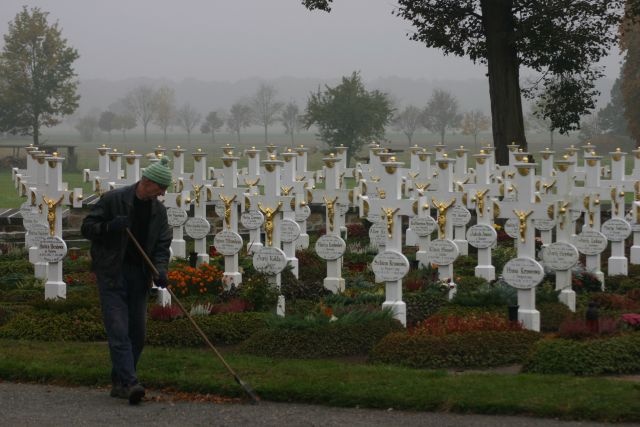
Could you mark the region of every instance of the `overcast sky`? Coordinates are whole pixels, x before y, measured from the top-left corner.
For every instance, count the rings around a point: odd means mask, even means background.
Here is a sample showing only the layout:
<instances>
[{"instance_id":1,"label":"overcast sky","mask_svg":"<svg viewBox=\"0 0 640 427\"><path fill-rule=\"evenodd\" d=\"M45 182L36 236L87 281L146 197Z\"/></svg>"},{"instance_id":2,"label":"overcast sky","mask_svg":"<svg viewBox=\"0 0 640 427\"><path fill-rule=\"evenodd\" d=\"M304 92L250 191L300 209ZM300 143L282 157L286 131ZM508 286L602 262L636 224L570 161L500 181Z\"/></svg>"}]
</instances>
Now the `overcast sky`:
<instances>
[{"instance_id":1,"label":"overcast sky","mask_svg":"<svg viewBox=\"0 0 640 427\"><path fill-rule=\"evenodd\" d=\"M0 0L0 33L6 34L7 26L24 5L37 6L50 13L50 21L58 20L68 41L81 55L75 67L80 79L103 78L114 80L141 76L179 80L193 78L209 81L233 81L253 77L268 79L284 76L324 78L336 78L360 69L365 80L391 76L426 79L430 80L484 78L484 68L462 58L446 57L438 50L428 49L416 42L410 41L406 35L412 29L407 22L391 14L396 4L393 0L336 0L330 15L320 11L310 12L302 6L300 0ZM619 73L618 55L605 60L607 76L614 79Z\"/></svg>"}]
</instances>

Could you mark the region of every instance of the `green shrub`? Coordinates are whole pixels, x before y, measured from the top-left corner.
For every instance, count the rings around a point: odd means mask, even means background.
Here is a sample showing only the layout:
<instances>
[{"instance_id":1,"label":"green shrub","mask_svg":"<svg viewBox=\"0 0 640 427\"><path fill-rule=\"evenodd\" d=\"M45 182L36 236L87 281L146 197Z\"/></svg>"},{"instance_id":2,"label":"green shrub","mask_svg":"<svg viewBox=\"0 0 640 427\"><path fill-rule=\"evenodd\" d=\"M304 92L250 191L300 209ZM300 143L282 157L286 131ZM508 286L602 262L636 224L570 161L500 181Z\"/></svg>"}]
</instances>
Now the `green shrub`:
<instances>
[{"instance_id":1,"label":"green shrub","mask_svg":"<svg viewBox=\"0 0 640 427\"><path fill-rule=\"evenodd\" d=\"M317 274L313 277L303 278L302 267L300 271L300 279L296 279L290 268L282 272L281 277L281 292L287 301L299 299L318 301L324 296L330 294L330 291L324 288L323 279L326 275L326 271L321 274Z\"/></svg>"},{"instance_id":2,"label":"green shrub","mask_svg":"<svg viewBox=\"0 0 640 427\"><path fill-rule=\"evenodd\" d=\"M99 310L78 309L70 312L55 312L47 310L26 311L15 315L4 325L0 329L0 337L4 338L49 341L93 341L106 339Z\"/></svg>"},{"instance_id":3,"label":"green shrub","mask_svg":"<svg viewBox=\"0 0 640 427\"><path fill-rule=\"evenodd\" d=\"M620 294L624 294L629 291L633 289L637 288L638 279L637 277L633 277L621 275L615 275L611 276L607 276L605 279L605 288L607 292Z\"/></svg>"},{"instance_id":4,"label":"green shrub","mask_svg":"<svg viewBox=\"0 0 640 427\"><path fill-rule=\"evenodd\" d=\"M550 303L554 303L559 301L559 297L560 291L555 289L555 275L547 275L541 284L536 287L536 303L539 304Z\"/></svg>"},{"instance_id":5,"label":"green shrub","mask_svg":"<svg viewBox=\"0 0 640 427\"><path fill-rule=\"evenodd\" d=\"M411 326L427 318L435 313L448 303L447 293L443 291L439 291L434 288L422 292L406 293L404 296L404 301L406 305L407 315L407 325Z\"/></svg>"},{"instance_id":6,"label":"green shrub","mask_svg":"<svg viewBox=\"0 0 640 427\"><path fill-rule=\"evenodd\" d=\"M473 277L464 277L459 280L457 292L451 302L457 305L473 307L507 306L515 303L516 299L516 289L501 281L490 284L484 279Z\"/></svg>"},{"instance_id":7,"label":"green shrub","mask_svg":"<svg viewBox=\"0 0 640 427\"><path fill-rule=\"evenodd\" d=\"M366 355L379 340L390 332L396 331L402 328L399 322L391 318L391 314L385 311L373 314L369 313L355 312L342 316L337 321L321 320L316 318L310 319L288 317L271 321L269 328L258 332L241 344L239 351L251 354L268 357L301 358L315 358Z\"/></svg>"},{"instance_id":8,"label":"green shrub","mask_svg":"<svg viewBox=\"0 0 640 427\"><path fill-rule=\"evenodd\" d=\"M513 245L510 240L507 245L499 245L492 250L492 262L495 269L497 275L502 273L505 264L511 259L517 257L517 249Z\"/></svg>"},{"instance_id":9,"label":"green shrub","mask_svg":"<svg viewBox=\"0 0 640 427\"><path fill-rule=\"evenodd\" d=\"M640 372L640 333L630 333L603 339L595 339L583 341L560 339L549 339L538 342L534 347L523 368L525 372L549 374L597 375L612 374L628 374Z\"/></svg>"},{"instance_id":10,"label":"green shrub","mask_svg":"<svg viewBox=\"0 0 640 427\"><path fill-rule=\"evenodd\" d=\"M5 259L5 255L3 255L3 259L0 262L0 279L4 279L6 275L16 274L33 275L34 270L32 265L28 259Z\"/></svg>"},{"instance_id":11,"label":"green shrub","mask_svg":"<svg viewBox=\"0 0 640 427\"><path fill-rule=\"evenodd\" d=\"M475 268L478 264L476 256L471 256L468 255L464 256L459 256L455 261L455 268L456 284L463 278L473 278L475 274Z\"/></svg>"},{"instance_id":12,"label":"green shrub","mask_svg":"<svg viewBox=\"0 0 640 427\"><path fill-rule=\"evenodd\" d=\"M235 344L244 340L256 332L266 327L265 319L269 316L264 313L226 313L216 315L197 317L197 324L214 344ZM188 319L182 318L168 322L150 319L147 323L147 343L151 345L174 347L199 347L206 344Z\"/></svg>"},{"instance_id":13,"label":"green shrub","mask_svg":"<svg viewBox=\"0 0 640 427\"><path fill-rule=\"evenodd\" d=\"M12 316L13 314L12 310L2 306L0 306L0 326L1 326L7 323Z\"/></svg>"},{"instance_id":14,"label":"green shrub","mask_svg":"<svg viewBox=\"0 0 640 427\"><path fill-rule=\"evenodd\" d=\"M414 335L407 332L401 332L388 335L379 342L374 348L371 355L372 361L420 368L434 369L453 368L486 368L500 366L522 362L535 342L540 338L540 334L532 331L474 331L462 334L453 334L442 336Z\"/></svg>"},{"instance_id":15,"label":"green shrub","mask_svg":"<svg viewBox=\"0 0 640 427\"><path fill-rule=\"evenodd\" d=\"M541 329L542 332L557 332L563 321L573 316L573 313L566 305L556 301L557 302L545 302L537 305L537 308L540 313Z\"/></svg>"},{"instance_id":16,"label":"green shrub","mask_svg":"<svg viewBox=\"0 0 640 427\"><path fill-rule=\"evenodd\" d=\"M239 297L246 301L252 307L254 311L266 311L273 310L276 305L278 295L278 291L270 284L268 282L267 276L258 273L254 270L251 274L246 274L243 278L243 282L238 288L238 292L232 296L235 297Z\"/></svg>"}]
</instances>

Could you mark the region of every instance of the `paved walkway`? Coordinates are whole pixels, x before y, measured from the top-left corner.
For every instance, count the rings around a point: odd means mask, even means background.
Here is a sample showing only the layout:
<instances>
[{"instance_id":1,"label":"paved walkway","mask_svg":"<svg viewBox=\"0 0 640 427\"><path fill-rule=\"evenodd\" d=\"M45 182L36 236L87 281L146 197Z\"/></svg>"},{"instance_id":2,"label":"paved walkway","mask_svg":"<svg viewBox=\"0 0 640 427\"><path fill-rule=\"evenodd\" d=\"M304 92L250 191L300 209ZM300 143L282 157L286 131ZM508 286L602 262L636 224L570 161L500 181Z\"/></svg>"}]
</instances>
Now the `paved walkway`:
<instances>
[{"instance_id":1,"label":"paved walkway","mask_svg":"<svg viewBox=\"0 0 640 427\"><path fill-rule=\"evenodd\" d=\"M126 401L108 397L108 390L84 387L61 387L49 385L21 384L0 382L0 426L121 426L127 425L142 426L320 426L324 427L339 426L359 427L390 426L412 427L419 426L457 427L462 426L485 427L545 427L604 426L608 424L585 422L564 422L556 420L505 416L462 415L453 414L340 408L309 405L262 402L258 405L223 403L172 401L172 395L150 391L148 399L137 406L130 406ZM640 425L636 424L617 424L622 425Z\"/></svg>"}]
</instances>

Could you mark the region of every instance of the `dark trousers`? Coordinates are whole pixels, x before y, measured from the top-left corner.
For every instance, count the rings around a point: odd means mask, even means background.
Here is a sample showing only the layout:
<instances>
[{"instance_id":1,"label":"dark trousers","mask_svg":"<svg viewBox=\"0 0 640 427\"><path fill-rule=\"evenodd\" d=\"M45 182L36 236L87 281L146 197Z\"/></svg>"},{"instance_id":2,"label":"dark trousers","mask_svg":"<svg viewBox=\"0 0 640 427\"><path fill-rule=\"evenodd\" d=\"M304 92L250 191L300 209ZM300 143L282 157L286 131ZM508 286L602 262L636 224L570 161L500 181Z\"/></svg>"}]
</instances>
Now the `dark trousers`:
<instances>
[{"instance_id":1,"label":"dark trousers","mask_svg":"<svg viewBox=\"0 0 640 427\"><path fill-rule=\"evenodd\" d=\"M112 383L127 386L137 383L136 367L143 349L146 331L146 317L148 293L147 281L141 267L137 265L124 264L120 275L112 277L107 274L97 274L103 321L107 335L112 366Z\"/></svg>"}]
</instances>

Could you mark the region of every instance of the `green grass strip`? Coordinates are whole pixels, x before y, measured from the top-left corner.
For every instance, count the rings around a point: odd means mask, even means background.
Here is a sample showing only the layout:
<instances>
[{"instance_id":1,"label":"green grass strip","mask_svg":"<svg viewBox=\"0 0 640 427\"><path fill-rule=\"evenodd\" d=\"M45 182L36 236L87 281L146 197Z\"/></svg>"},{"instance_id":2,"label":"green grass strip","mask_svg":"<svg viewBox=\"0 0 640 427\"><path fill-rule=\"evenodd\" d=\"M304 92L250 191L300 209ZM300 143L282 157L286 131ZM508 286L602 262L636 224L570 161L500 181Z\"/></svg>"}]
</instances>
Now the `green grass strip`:
<instances>
[{"instance_id":1,"label":"green grass strip","mask_svg":"<svg viewBox=\"0 0 640 427\"><path fill-rule=\"evenodd\" d=\"M450 374L443 371L429 371L379 365L349 363L333 360L292 360L263 358L227 353L224 357L241 378L252 386L262 399L273 401L289 401L348 407L389 408L422 411L449 411L463 413L526 415L600 421L640 421L640 383L601 378L555 375L474 373ZM105 343L44 342L0 340L0 379L57 382L79 385L106 385L109 380L108 350ZM148 386L154 388L171 387L181 391L218 394L242 397L243 391L210 351L202 349L172 349L147 347L139 367L140 378Z\"/></svg>"}]
</instances>

